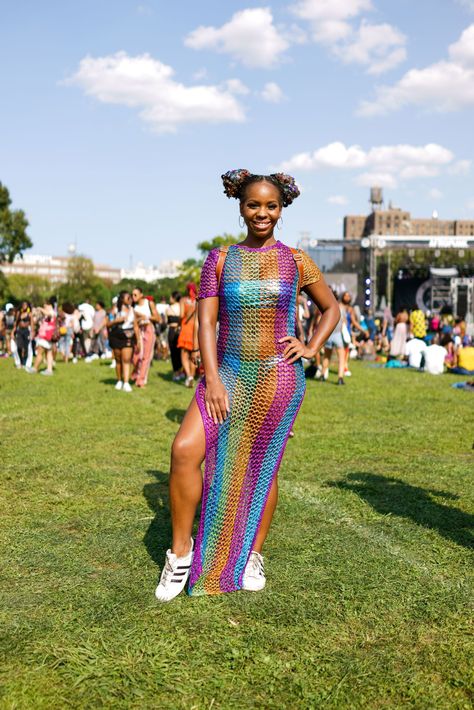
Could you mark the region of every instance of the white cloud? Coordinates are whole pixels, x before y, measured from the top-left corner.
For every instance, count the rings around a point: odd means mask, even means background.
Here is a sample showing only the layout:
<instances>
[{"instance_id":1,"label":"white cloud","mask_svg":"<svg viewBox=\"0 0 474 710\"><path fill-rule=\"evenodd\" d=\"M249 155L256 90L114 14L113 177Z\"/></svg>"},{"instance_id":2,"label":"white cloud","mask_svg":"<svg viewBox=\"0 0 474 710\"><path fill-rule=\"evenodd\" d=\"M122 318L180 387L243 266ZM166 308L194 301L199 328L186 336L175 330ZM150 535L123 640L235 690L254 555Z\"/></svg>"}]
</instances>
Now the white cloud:
<instances>
[{"instance_id":1,"label":"white cloud","mask_svg":"<svg viewBox=\"0 0 474 710\"><path fill-rule=\"evenodd\" d=\"M364 11L373 9L371 0L298 0L292 8L295 15L310 22L315 41L326 44L332 44L348 37L352 32L352 28L348 21Z\"/></svg>"},{"instance_id":2,"label":"white cloud","mask_svg":"<svg viewBox=\"0 0 474 710\"><path fill-rule=\"evenodd\" d=\"M380 74L391 69L406 59L406 51L404 45L407 39L397 29L388 24L370 24L363 20L358 30L353 35L350 41L337 45L333 49L334 53L346 63L356 63L367 66L368 74Z\"/></svg>"},{"instance_id":3,"label":"white cloud","mask_svg":"<svg viewBox=\"0 0 474 710\"><path fill-rule=\"evenodd\" d=\"M250 89L238 78L228 80L224 83L229 92L233 94L240 95L246 95L250 93Z\"/></svg>"},{"instance_id":4,"label":"white cloud","mask_svg":"<svg viewBox=\"0 0 474 710\"><path fill-rule=\"evenodd\" d=\"M454 162L448 169L449 174L454 175L465 175L469 173L471 165L471 161L466 159L462 159Z\"/></svg>"},{"instance_id":5,"label":"white cloud","mask_svg":"<svg viewBox=\"0 0 474 710\"><path fill-rule=\"evenodd\" d=\"M274 25L272 13L270 7L244 9L234 14L230 21L220 27L206 26L200 26L189 34L184 41L186 46L197 50L208 49L229 55L243 64L250 67L256 67L269 68L278 63L282 55L289 46L289 42Z\"/></svg>"},{"instance_id":6,"label":"white cloud","mask_svg":"<svg viewBox=\"0 0 474 710\"><path fill-rule=\"evenodd\" d=\"M393 174L378 172L366 172L358 175L355 181L359 186L371 187L374 186L390 188L397 188L398 182Z\"/></svg>"},{"instance_id":7,"label":"white cloud","mask_svg":"<svg viewBox=\"0 0 474 710\"><path fill-rule=\"evenodd\" d=\"M266 101L272 103L280 103L284 98L284 94L279 85L274 82L269 82L264 85L261 94L261 98Z\"/></svg>"},{"instance_id":8,"label":"white cloud","mask_svg":"<svg viewBox=\"0 0 474 710\"><path fill-rule=\"evenodd\" d=\"M474 198L471 198L467 200L466 204L466 208L470 211L474 211Z\"/></svg>"},{"instance_id":9,"label":"white cloud","mask_svg":"<svg viewBox=\"0 0 474 710\"><path fill-rule=\"evenodd\" d=\"M406 105L414 105L425 106L437 111L451 111L474 105L474 23L463 31L458 41L449 46L449 60L443 60L430 65L422 69L410 69L395 85L378 87L375 100L361 102L358 114L367 116L378 115L397 110Z\"/></svg>"},{"instance_id":10,"label":"white cloud","mask_svg":"<svg viewBox=\"0 0 474 710\"><path fill-rule=\"evenodd\" d=\"M380 74L393 68L406 59L406 38L398 29L387 23L372 24L363 18L357 29L352 22L363 12L372 10L373 6L371 0L298 0L292 8L294 15L309 22L312 32L312 37L315 42L327 46L333 54L347 64L359 64L366 67L368 74Z\"/></svg>"},{"instance_id":11,"label":"white cloud","mask_svg":"<svg viewBox=\"0 0 474 710\"><path fill-rule=\"evenodd\" d=\"M337 205L346 205L348 201L346 197L342 195L333 195L328 197L326 201L330 204Z\"/></svg>"},{"instance_id":12,"label":"white cloud","mask_svg":"<svg viewBox=\"0 0 474 710\"><path fill-rule=\"evenodd\" d=\"M179 124L201 122L209 123L226 122L240 122L245 120L245 110L229 89L211 85L187 86L173 79L174 69L147 54L132 57L121 51L115 54L97 58L87 57L81 60L77 72L64 83L80 86L86 94L102 102L140 108L140 117L158 132L174 132Z\"/></svg>"},{"instance_id":13,"label":"white cloud","mask_svg":"<svg viewBox=\"0 0 474 710\"><path fill-rule=\"evenodd\" d=\"M442 199L444 196L443 192L441 191L437 188L433 188L428 191L428 196L430 199L437 200Z\"/></svg>"},{"instance_id":14,"label":"white cloud","mask_svg":"<svg viewBox=\"0 0 474 710\"><path fill-rule=\"evenodd\" d=\"M395 187L399 182L422 177L433 177L438 175L446 168L456 165L453 153L448 149L436 144L427 144L423 146L416 146L405 144L376 146L366 150L357 145L346 146L343 142L334 142L310 152L299 153L282 163L278 168L287 172L332 169L352 171L363 171L356 176L356 183L362 185L379 185L387 187Z\"/></svg>"}]
</instances>

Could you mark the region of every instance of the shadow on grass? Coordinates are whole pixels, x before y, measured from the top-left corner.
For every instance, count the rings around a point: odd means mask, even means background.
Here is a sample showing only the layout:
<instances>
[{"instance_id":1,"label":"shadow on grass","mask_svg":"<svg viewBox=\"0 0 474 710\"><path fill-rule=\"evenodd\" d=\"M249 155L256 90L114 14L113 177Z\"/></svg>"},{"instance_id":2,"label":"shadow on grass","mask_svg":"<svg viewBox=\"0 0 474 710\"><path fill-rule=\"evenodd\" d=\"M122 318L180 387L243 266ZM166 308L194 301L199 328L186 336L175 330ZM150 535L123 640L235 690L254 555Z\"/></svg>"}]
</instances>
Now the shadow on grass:
<instances>
[{"instance_id":1,"label":"shadow on grass","mask_svg":"<svg viewBox=\"0 0 474 710\"><path fill-rule=\"evenodd\" d=\"M170 382L173 382L173 374L172 370L170 371L165 373L159 372L158 371L157 376L163 380Z\"/></svg>"},{"instance_id":2,"label":"shadow on grass","mask_svg":"<svg viewBox=\"0 0 474 710\"><path fill-rule=\"evenodd\" d=\"M172 422L180 424L182 421L186 412L186 410L178 408L173 408L165 411L165 416Z\"/></svg>"},{"instance_id":3,"label":"shadow on grass","mask_svg":"<svg viewBox=\"0 0 474 710\"><path fill-rule=\"evenodd\" d=\"M362 498L378 512L385 515L389 514L411 519L417 524L427 528L435 530L442 536L464 547L474 549L474 516L458 509L444 505L433 499L435 497L447 500L456 500L460 497L449 492L433 489L427 489L411 485L402 480L366 472L355 472L347 475L346 480L327 482L328 486L354 492Z\"/></svg>"},{"instance_id":4,"label":"shadow on grass","mask_svg":"<svg viewBox=\"0 0 474 710\"><path fill-rule=\"evenodd\" d=\"M116 377L109 377L105 378L100 380L100 381L102 385L108 385L106 386L115 385L117 381Z\"/></svg>"},{"instance_id":5,"label":"shadow on grass","mask_svg":"<svg viewBox=\"0 0 474 710\"><path fill-rule=\"evenodd\" d=\"M170 546L171 540L171 518L169 498L169 474L161 471L153 470L149 470L148 473L155 478L155 481L144 485L143 490L143 494L150 509L155 515L146 532L143 541L149 555L153 561L161 567L167 550Z\"/></svg>"}]
</instances>

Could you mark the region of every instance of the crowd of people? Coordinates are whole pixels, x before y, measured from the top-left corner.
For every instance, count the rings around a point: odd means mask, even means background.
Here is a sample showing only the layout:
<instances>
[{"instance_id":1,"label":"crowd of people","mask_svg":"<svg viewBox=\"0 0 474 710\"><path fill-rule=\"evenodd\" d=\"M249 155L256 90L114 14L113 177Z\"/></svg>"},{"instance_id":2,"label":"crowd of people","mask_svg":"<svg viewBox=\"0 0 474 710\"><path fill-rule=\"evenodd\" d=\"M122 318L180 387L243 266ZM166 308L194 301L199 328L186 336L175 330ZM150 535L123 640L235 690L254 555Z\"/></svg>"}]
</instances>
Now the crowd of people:
<instances>
[{"instance_id":1,"label":"crowd of people","mask_svg":"<svg viewBox=\"0 0 474 710\"><path fill-rule=\"evenodd\" d=\"M83 359L87 364L98 358L110 359L117 376L115 388L125 392L132 392L132 384L139 388L147 386L150 368L154 359L170 360L173 380L192 388L201 371L196 353L197 305L197 291L195 283L188 283L185 295L175 291L157 304L137 286L130 292L121 290L108 309L102 301L58 304L54 298L39 306L33 306L25 300L16 306L8 302L0 314L0 355L13 357L16 366L31 374L53 375L56 360L74 364ZM453 317L449 311L430 316L415 305L410 309L403 307L394 316L388 306L381 317L374 317L371 311L362 312L359 306L352 304L351 294L346 291L335 295L338 300L341 316L338 324L323 348L312 363L306 361L306 377L326 382L329 378L332 357L337 361L337 384L342 386L351 375L350 362L354 359L377 362L389 367L409 367L435 374L446 372L474 376L474 346L463 319ZM317 309L303 294L299 296L298 319L299 338L306 343L311 339L320 317Z\"/></svg>"},{"instance_id":2,"label":"crowd of people","mask_svg":"<svg viewBox=\"0 0 474 710\"><path fill-rule=\"evenodd\" d=\"M433 374L449 373L464 375L474 375L474 354L473 339L463 318L453 316L449 309L444 309L442 313L430 315L419 308L416 304L410 309L403 305L394 317L388 306L381 317L375 317L369 308L364 314L357 305L353 305L350 293L344 290L341 294L334 293L339 303L341 316L338 324L325 345L323 350L306 370L307 377L313 377L324 382L328 380L331 357L336 355L338 373L337 384L342 385L351 374L349 366L352 359L377 362L389 368L398 367L410 367ZM305 340L310 339L321 315L304 296L300 296L299 311L300 332Z\"/></svg>"},{"instance_id":3,"label":"crowd of people","mask_svg":"<svg viewBox=\"0 0 474 710\"><path fill-rule=\"evenodd\" d=\"M113 300L109 308L101 301L76 304L65 302L60 304L53 298L39 306L33 306L25 300L16 306L9 302L0 313L0 356L13 358L16 367L30 374L53 375L56 359L75 364L82 358L87 364L98 358L111 360L111 367L115 369L117 378L115 389L131 393L133 385L140 389L147 385L150 368L154 359L171 360L173 381L182 382L191 389L199 372L197 358L193 355L197 311L196 284L188 283L185 296L176 291L158 304L137 286L131 292L121 291Z\"/></svg>"}]
</instances>

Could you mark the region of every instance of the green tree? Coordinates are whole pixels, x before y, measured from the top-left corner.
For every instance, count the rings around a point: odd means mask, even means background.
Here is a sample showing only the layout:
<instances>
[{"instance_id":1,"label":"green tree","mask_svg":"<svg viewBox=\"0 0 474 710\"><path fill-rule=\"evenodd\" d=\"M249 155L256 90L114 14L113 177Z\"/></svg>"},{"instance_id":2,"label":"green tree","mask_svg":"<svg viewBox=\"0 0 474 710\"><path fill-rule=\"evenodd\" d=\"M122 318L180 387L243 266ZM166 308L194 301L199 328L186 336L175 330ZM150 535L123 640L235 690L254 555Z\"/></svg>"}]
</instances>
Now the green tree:
<instances>
[{"instance_id":1,"label":"green tree","mask_svg":"<svg viewBox=\"0 0 474 710\"><path fill-rule=\"evenodd\" d=\"M212 240L204 241L197 244L198 248L205 257L213 248L231 245L239 242L244 240L246 236L242 231L240 234L236 236L228 233L224 233L221 235L215 236Z\"/></svg>"},{"instance_id":2,"label":"green tree","mask_svg":"<svg viewBox=\"0 0 474 710\"><path fill-rule=\"evenodd\" d=\"M68 301L76 304L88 299L92 302L98 300L102 301L107 305L111 299L111 284L102 280L94 274L94 266L92 260L84 256L78 255L70 258L68 265L66 282L59 287L58 292L58 301Z\"/></svg>"},{"instance_id":3,"label":"green tree","mask_svg":"<svg viewBox=\"0 0 474 710\"><path fill-rule=\"evenodd\" d=\"M12 274L7 281L7 285L8 299L17 303L26 300L37 306L41 305L50 298L54 290L49 280L43 277L37 276L31 276L20 274Z\"/></svg>"},{"instance_id":4,"label":"green tree","mask_svg":"<svg viewBox=\"0 0 474 710\"><path fill-rule=\"evenodd\" d=\"M28 221L23 210L10 210L11 200L8 189L0 181L0 263L7 261L11 264L16 256L32 246L32 242L26 232L28 225Z\"/></svg>"}]
</instances>

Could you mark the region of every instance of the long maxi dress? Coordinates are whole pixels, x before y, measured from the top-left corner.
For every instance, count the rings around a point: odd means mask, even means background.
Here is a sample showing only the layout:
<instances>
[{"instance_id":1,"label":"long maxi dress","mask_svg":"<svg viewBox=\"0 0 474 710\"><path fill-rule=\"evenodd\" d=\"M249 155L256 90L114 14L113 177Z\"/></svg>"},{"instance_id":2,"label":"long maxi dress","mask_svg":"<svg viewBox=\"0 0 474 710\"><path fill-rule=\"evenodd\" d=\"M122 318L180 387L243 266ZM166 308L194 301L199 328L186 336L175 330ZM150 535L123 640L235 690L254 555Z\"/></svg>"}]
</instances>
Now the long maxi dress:
<instances>
[{"instance_id":1,"label":"long maxi dress","mask_svg":"<svg viewBox=\"0 0 474 710\"><path fill-rule=\"evenodd\" d=\"M296 334L296 300L299 276L293 253L289 247L278 241L273 245L257 248L235 245L229 246L219 285L216 274L219 249L210 252L202 268L199 299L219 296L219 330L217 344L219 375L229 394L230 412L222 424L215 424L206 412L204 396L206 384L204 378L200 381L195 394L205 428L206 446L201 516L189 582L189 595L217 594L241 589L243 573L256 537L272 482L278 470L290 432L305 393L305 380L302 361L289 364L282 355L287 343L277 343L280 337ZM309 256L302 252L303 262L302 288L322 278L319 269Z\"/></svg>"}]
</instances>

